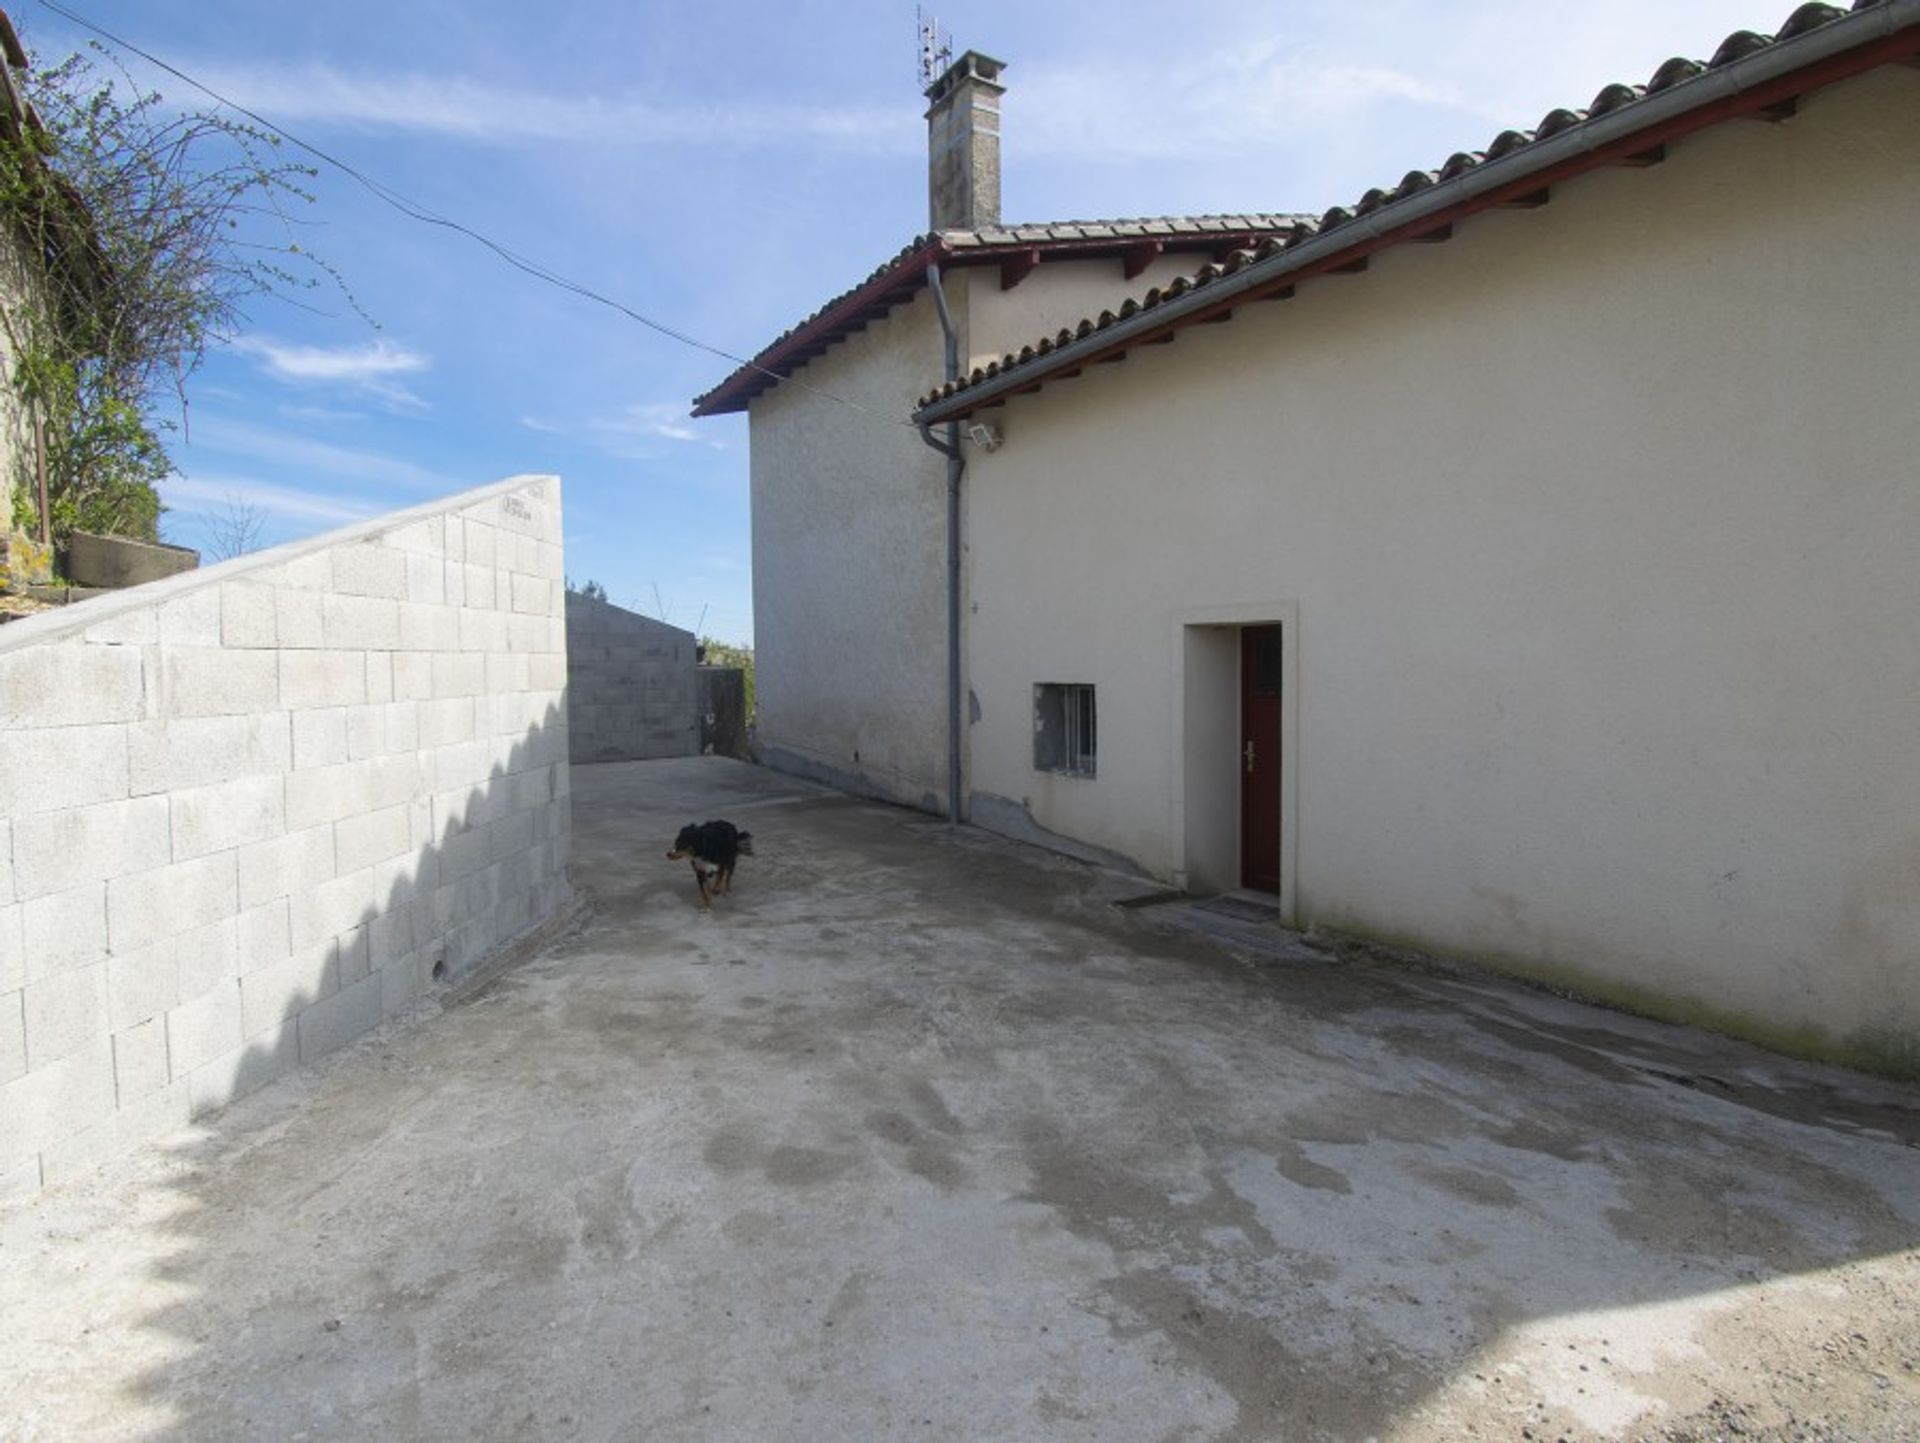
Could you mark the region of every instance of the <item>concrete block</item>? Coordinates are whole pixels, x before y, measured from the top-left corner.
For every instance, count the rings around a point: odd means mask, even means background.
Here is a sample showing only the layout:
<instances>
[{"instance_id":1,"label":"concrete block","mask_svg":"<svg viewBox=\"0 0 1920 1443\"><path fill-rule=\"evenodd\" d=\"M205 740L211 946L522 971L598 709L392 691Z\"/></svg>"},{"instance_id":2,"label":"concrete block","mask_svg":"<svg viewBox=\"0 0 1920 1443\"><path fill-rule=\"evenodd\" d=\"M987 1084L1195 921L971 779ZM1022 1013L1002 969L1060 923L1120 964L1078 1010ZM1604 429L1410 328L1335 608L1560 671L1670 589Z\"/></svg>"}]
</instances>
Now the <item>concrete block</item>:
<instances>
[{"instance_id":1,"label":"concrete block","mask_svg":"<svg viewBox=\"0 0 1920 1443\"><path fill-rule=\"evenodd\" d=\"M406 597L407 571L406 554L374 540L343 545L331 551L333 581L332 590L338 594L400 600Z\"/></svg>"},{"instance_id":2,"label":"concrete block","mask_svg":"<svg viewBox=\"0 0 1920 1443\"><path fill-rule=\"evenodd\" d=\"M506 651L508 645L508 618L497 610L464 607L459 610L460 626L460 650L468 652Z\"/></svg>"},{"instance_id":3,"label":"concrete block","mask_svg":"<svg viewBox=\"0 0 1920 1443\"><path fill-rule=\"evenodd\" d=\"M471 697L454 697L421 702L418 709L418 745L422 748L435 748L453 744L471 742L475 737L475 699Z\"/></svg>"},{"instance_id":4,"label":"concrete block","mask_svg":"<svg viewBox=\"0 0 1920 1443\"><path fill-rule=\"evenodd\" d=\"M476 741L442 746L422 754L429 769L430 788L436 794L456 788L476 786L487 779L494 754L489 740Z\"/></svg>"},{"instance_id":5,"label":"concrete block","mask_svg":"<svg viewBox=\"0 0 1920 1443\"><path fill-rule=\"evenodd\" d=\"M466 572L464 564L457 560L449 560L442 564L443 580L442 599L447 606L460 607L466 604L465 588Z\"/></svg>"},{"instance_id":6,"label":"concrete block","mask_svg":"<svg viewBox=\"0 0 1920 1443\"><path fill-rule=\"evenodd\" d=\"M287 898L280 897L261 905L242 911L235 920L235 936L238 974L244 975L287 957L291 953L290 910Z\"/></svg>"},{"instance_id":7,"label":"concrete block","mask_svg":"<svg viewBox=\"0 0 1920 1443\"><path fill-rule=\"evenodd\" d=\"M448 606L408 602L400 606L400 649L409 652L457 651L459 645L458 610Z\"/></svg>"},{"instance_id":8,"label":"concrete block","mask_svg":"<svg viewBox=\"0 0 1920 1443\"><path fill-rule=\"evenodd\" d=\"M489 840L489 829L483 827L459 833L448 838L442 845L439 858L440 880L443 886L456 882L478 870L489 862L492 856Z\"/></svg>"},{"instance_id":9,"label":"concrete block","mask_svg":"<svg viewBox=\"0 0 1920 1443\"><path fill-rule=\"evenodd\" d=\"M16 899L13 882L12 865L12 824L9 818L0 818L0 908L4 908L14 903ZM0 943L0 958L4 958L4 946Z\"/></svg>"},{"instance_id":10,"label":"concrete block","mask_svg":"<svg viewBox=\"0 0 1920 1443\"><path fill-rule=\"evenodd\" d=\"M368 962L371 970L380 971L393 964L399 958L413 952L415 946L414 913L410 907L401 907L374 919L365 930L368 949Z\"/></svg>"},{"instance_id":11,"label":"concrete block","mask_svg":"<svg viewBox=\"0 0 1920 1443\"><path fill-rule=\"evenodd\" d=\"M114 954L130 952L170 936L174 937L235 915L239 912L236 853L225 852L113 879L107 883L108 940Z\"/></svg>"},{"instance_id":12,"label":"concrete block","mask_svg":"<svg viewBox=\"0 0 1920 1443\"><path fill-rule=\"evenodd\" d=\"M296 558L285 564L283 586L317 593L330 590L334 587L333 554L331 550L322 550Z\"/></svg>"},{"instance_id":13,"label":"concrete block","mask_svg":"<svg viewBox=\"0 0 1920 1443\"><path fill-rule=\"evenodd\" d=\"M368 652L366 660L367 670L366 695L368 703L386 703L394 700L393 653L384 651Z\"/></svg>"},{"instance_id":14,"label":"concrete block","mask_svg":"<svg viewBox=\"0 0 1920 1443\"><path fill-rule=\"evenodd\" d=\"M542 540L536 543L536 564L537 574L550 580L564 582L564 550L560 543ZM564 609L564 585L555 598Z\"/></svg>"},{"instance_id":15,"label":"concrete block","mask_svg":"<svg viewBox=\"0 0 1920 1443\"><path fill-rule=\"evenodd\" d=\"M24 986L27 979L26 952L23 924L24 907L10 904L0 907L0 992L14 991Z\"/></svg>"},{"instance_id":16,"label":"concrete block","mask_svg":"<svg viewBox=\"0 0 1920 1443\"><path fill-rule=\"evenodd\" d=\"M397 550L418 555L436 556L443 553L446 518L436 516L401 527L384 534L381 539L387 545Z\"/></svg>"},{"instance_id":17,"label":"concrete block","mask_svg":"<svg viewBox=\"0 0 1920 1443\"><path fill-rule=\"evenodd\" d=\"M120 1031L162 1015L179 1004L176 940L167 938L139 950L110 956L107 962L107 987L109 1022L113 1030Z\"/></svg>"},{"instance_id":18,"label":"concrete block","mask_svg":"<svg viewBox=\"0 0 1920 1443\"><path fill-rule=\"evenodd\" d=\"M39 814L21 827L13 872L16 895L23 901L165 863L169 856L167 799L160 796L101 803L69 810Z\"/></svg>"},{"instance_id":19,"label":"concrete block","mask_svg":"<svg viewBox=\"0 0 1920 1443\"><path fill-rule=\"evenodd\" d=\"M240 906L251 909L275 899L307 891L336 876L332 820L240 849L237 862Z\"/></svg>"},{"instance_id":20,"label":"concrete block","mask_svg":"<svg viewBox=\"0 0 1920 1443\"><path fill-rule=\"evenodd\" d=\"M178 982L178 1005L182 1005L235 979L241 971L236 918L226 919L181 935L176 941L175 951Z\"/></svg>"},{"instance_id":21,"label":"concrete block","mask_svg":"<svg viewBox=\"0 0 1920 1443\"><path fill-rule=\"evenodd\" d=\"M379 970L378 976L381 986L381 1005L383 1017L390 1020L404 1012L430 988L430 965L419 953L408 953Z\"/></svg>"},{"instance_id":22,"label":"concrete block","mask_svg":"<svg viewBox=\"0 0 1920 1443\"><path fill-rule=\"evenodd\" d=\"M143 714L145 687L141 648L89 645L70 639L0 654L0 717L6 717L10 728L67 726L138 720Z\"/></svg>"},{"instance_id":23,"label":"concrete block","mask_svg":"<svg viewBox=\"0 0 1920 1443\"><path fill-rule=\"evenodd\" d=\"M561 692L567 685L565 653L543 653L532 656L530 660L530 679L532 687L538 691Z\"/></svg>"},{"instance_id":24,"label":"concrete block","mask_svg":"<svg viewBox=\"0 0 1920 1443\"><path fill-rule=\"evenodd\" d=\"M533 829L534 817L532 811L523 809L508 814L490 824L486 831L490 859L498 860L510 854L524 851L533 846L535 839Z\"/></svg>"},{"instance_id":25,"label":"concrete block","mask_svg":"<svg viewBox=\"0 0 1920 1443\"><path fill-rule=\"evenodd\" d=\"M73 889L19 903L22 954L27 982L94 964L106 957L108 937L105 904L108 884L92 882Z\"/></svg>"},{"instance_id":26,"label":"concrete block","mask_svg":"<svg viewBox=\"0 0 1920 1443\"><path fill-rule=\"evenodd\" d=\"M441 699L453 697L478 695L485 690L485 661L483 656L466 653L436 653L432 659L434 696Z\"/></svg>"},{"instance_id":27,"label":"concrete block","mask_svg":"<svg viewBox=\"0 0 1920 1443\"><path fill-rule=\"evenodd\" d=\"M400 644L399 602L387 598L329 594L321 599L326 647L345 650L392 650Z\"/></svg>"},{"instance_id":28,"label":"concrete block","mask_svg":"<svg viewBox=\"0 0 1920 1443\"><path fill-rule=\"evenodd\" d=\"M406 702L372 705L347 709L348 755L355 760L417 751L418 746L417 703Z\"/></svg>"},{"instance_id":29,"label":"concrete block","mask_svg":"<svg viewBox=\"0 0 1920 1443\"><path fill-rule=\"evenodd\" d=\"M401 651L393 654L391 659L395 699L403 701L427 700L432 698L432 661L430 653Z\"/></svg>"},{"instance_id":30,"label":"concrete block","mask_svg":"<svg viewBox=\"0 0 1920 1443\"><path fill-rule=\"evenodd\" d=\"M193 648L163 646L159 652L157 716L165 718L244 714L273 710L278 706L280 653L273 651L231 651L221 647Z\"/></svg>"},{"instance_id":31,"label":"concrete block","mask_svg":"<svg viewBox=\"0 0 1920 1443\"><path fill-rule=\"evenodd\" d=\"M109 1031L105 958L91 965L64 971L28 984L22 993L28 1070L37 1070L79 1050L92 1039Z\"/></svg>"},{"instance_id":32,"label":"concrete block","mask_svg":"<svg viewBox=\"0 0 1920 1443\"><path fill-rule=\"evenodd\" d=\"M438 554L416 554L407 556L407 600L438 605L445 603L445 562Z\"/></svg>"},{"instance_id":33,"label":"concrete block","mask_svg":"<svg viewBox=\"0 0 1920 1443\"><path fill-rule=\"evenodd\" d=\"M82 639L89 645L116 645L139 646L156 644L159 639L158 615L152 607L140 607L95 624L82 633Z\"/></svg>"},{"instance_id":34,"label":"concrete block","mask_svg":"<svg viewBox=\"0 0 1920 1443\"><path fill-rule=\"evenodd\" d=\"M342 819L335 824L335 853L338 872L345 874L411 851L409 807L405 802L379 810Z\"/></svg>"},{"instance_id":35,"label":"concrete block","mask_svg":"<svg viewBox=\"0 0 1920 1443\"><path fill-rule=\"evenodd\" d=\"M366 671L364 652L328 649L280 653L279 704L290 710L359 704L365 701Z\"/></svg>"},{"instance_id":36,"label":"concrete block","mask_svg":"<svg viewBox=\"0 0 1920 1443\"><path fill-rule=\"evenodd\" d=\"M221 599L218 588L210 587L192 591L183 596L161 603L157 608L159 642L164 646L215 647L222 645Z\"/></svg>"},{"instance_id":37,"label":"concrete block","mask_svg":"<svg viewBox=\"0 0 1920 1443\"><path fill-rule=\"evenodd\" d=\"M247 1039L274 1032L297 1017L306 1008L338 991L339 984L338 967L333 947L326 945L305 949L240 978L243 1033Z\"/></svg>"},{"instance_id":38,"label":"concrete block","mask_svg":"<svg viewBox=\"0 0 1920 1443\"><path fill-rule=\"evenodd\" d=\"M333 879L307 892L290 897L290 939L293 950L297 952L364 924L375 913L372 868L368 867Z\"/></svg>"},{"instance_id":39,"label":"concrete block","mask_svg":"<svg viewBox=\"0 0 1920 1443\"><path fill-rule=\"evenodd\" d=\"M495 561L495 545L498 534L493 526L482 520L469 516L463 520L464 560L491 568Z\"/></svg>"},{"instance_id":40,"label":"concrete block","mask_svg":"<svg viewBox=\"0 0 1920 1443\"><path fill-rule=\"evenodd\" d=\"M486 610L494 608L497 602L496 587L497 572L491 564L478 564L470 560L463 566L464 580L461 587L465 608Z\"/></svg>"},{"instance_id":41,"label":"concrete block","mask_svg":"<svg viewBox=\"0 0 1920 1443\"><path fill-rule=\"evenodd\" d=\"M258 1034L241 1046L186 1074L189 1116L199 1118L224 1106L293 1069L299 1062L297 1021L290 1020L277 1029Z\"/></svg>"},{"instance_id":42,"label":"concrete block","mask_svg":"<svg viewBox=\"0 0 1920 1443\"><path fill-rule=\"evenodd\" d=\"M411 801L425 792L426 788L419 751L377 758L360 764L369 768L369 809L376 809Z\"/></svg>"},{"instance_id":43,"label":"concrete block","mask_svg":"<svg viewBox=\"0 0 1920 1443\"><path fill-rule=\"evenodd\" d=\"M516 570L512 575L511 590L512 609L517 613L538 615L544 618L553 614L553 583L540 576ZM537 555L528 559L534 567L539 565Z\"/></svg>"},{"instance_id":44,"label":"concrete block","mask_svg":"<svg viewBox=\"0 0 1920 1443\"><path fill-rule=\"evenodd\" d=\"M39 1067L0 1087L0 1170L10 1169L57 1142L62 1136L83 1133L109 1120L114 1108L114 1073L110 1039L103 1031L75 1052L47 1066Z\"/></svg>"},{"instance_id":45,"label":"concrete block","mask_svg":"<svg viewBox=\"0 0 1920 1443\"><path fill-rule=\"evenodd\" d=\"M286 822L289 830L297 830L361 813L372 807L372 787L376 762L348 762L289 773L285 779Z\"/></svg>"},{"instance_id":46,"label":"concrete block","mask_svg":"<svg viewBox=\"0 0 1920 1443\"><path fill-rule=\"evenodd\" d=\"M339 974L340 985L344 987L368 975L371 966L370 949L371 922L335 937L328 945L330 953L335 959Z\"/></svg>"},{"instance_id":47,"label":"concrete block","mask_svg":"<svg viewBox=\"0 0 1920 1443\"><path fill-rule=\"evenodd\" d=\"M316 767L337 765L349 760L347 733L347 707L319 707L291 712L292 764L294 769L304 770Z\"/></svg>"},{"instance_id":48,"label":"concrete block","mask_svg":"<svg viewBox=\"0 0 1920 1443\"><path fill-rule=\"evenodd\" d=\"M410 851L374 863L374 893L377 905L384 911L409 903L440 885L441 879L439 853L437 849L426 854Z\"/></svg>"},{"instance_id":49,"label":"concrete block","mask_svg":"<svg viewBox=\"0 0 1920 1443\"><path fill-rule=\"evenodd\" d=\"M299 1018L299 1053L301 1062L306 1063L337 1050L378 1025L382 1019L380 978L368 976L304 1011Z\"/></svg>"},{"instance_id":50,"label":"concrete block","mask_svg":"<svg viewBox=\"0 0 1920 1443\"><path fill-rule=\"evenodd\" d=\"M0 731L0 803L15 817L129 797L128 726L121 724Z\"/></svg>"},{"instance_id":51,"label":"concrete block","mask_svg":"<svg viewBox=\"0 0 1920 1443\"><path fill-rule=\"evenodd\" d=\"M231 980L177 1006L166 1014L168 1044L175 1076L183 1076L240 1047L243 1041L241 1017L241 995L238 980Z\"/></svg>"},{"instance_id":52,"label":"concrete block","mask_svg":"<svg viewBox=\"0 0 1920 1443\"><path fill-rule=\"evenodd\" d=\"M220 644L230 648L269 648L277 646L276 591L273 587L247 583L231 583L220 586Z\"/></svg>"},{"instance_id":53,"label":"concrete block","mask_svg":"<svg viewBox=\"0 0 1920 1443\"><path fill-rule=\"evenodd\" d=\"M182 861L277 836L285 832L284 778L276 776L259 776L175 792L171 796L172 858Z\"/></svg>"},{"instance_id":54,"label":"concrete block","mask_svg":"<svg viewBox=\"0 0 1920 1443\"><path fill-rule=\"evenodd\" d=\"M284 772L292 764L291 727L286 712L268 711L255 715L184 718L136 723L128 728L130 792L137 796L228 781L244 776Z\"/></svg>"},{"instance_id":55,"label":"concrete block","mask_svg":"<svg viewBox=\"0 0 1920 1443\"><path fill-rule=\"evenodd\" d=\"M321 592L279 587L273 592L278 646L282 648L321 648L324 644L324 629Z\"/></svg>"},{"instance_id":56,"label":"concrete block","mask_svg":"<svg viewBox=\"0 0 1920 1443\"><path fill-rule=\"evenodd\" d=\"M27 1071L23 991L17 990L0 991L0 1083L10 1082Z\"/></svg>"},{"instance_id":57,"label":"concrete block","mask_svg":"<svg viewBox=\"0 0 1920 1443\"><path fill-rule=\"evenodd\" d=\"M121 1102L113 1117L116 1150L124 1150L143 1145L186 1126L190 1120L189 1089L184 1080L176 1080L143 1096Z\"/></svg>"},{"instance_id":58,"label":"concrete block","mask_svg":"<svg viewBox=\"0 0 1920 1443\"><path fill-rule=\"evenodd\" d=\"M116 1084L116 1104L122 1108L167 1086L171 1080L165 1019L156 1017L135 1027L115 1033L112 1039Z\"/></svg>"}]
</instances>

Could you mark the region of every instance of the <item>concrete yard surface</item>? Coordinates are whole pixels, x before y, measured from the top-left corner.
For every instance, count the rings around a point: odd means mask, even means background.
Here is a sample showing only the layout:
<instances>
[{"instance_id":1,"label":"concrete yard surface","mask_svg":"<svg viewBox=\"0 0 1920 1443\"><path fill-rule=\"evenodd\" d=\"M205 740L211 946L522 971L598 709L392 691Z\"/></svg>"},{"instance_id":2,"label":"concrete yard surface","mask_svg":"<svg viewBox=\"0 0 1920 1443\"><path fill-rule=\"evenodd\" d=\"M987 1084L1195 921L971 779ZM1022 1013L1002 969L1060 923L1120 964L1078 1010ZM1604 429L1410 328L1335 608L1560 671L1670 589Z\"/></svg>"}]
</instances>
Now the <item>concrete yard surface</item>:
<instances>
[{"instance_id":1,"label":"concrete yard surface","mask_svg":"<svg viewBox=\"0 0 1920 1443\"><path fill-rule=\"evenodd\" d=\"M1913 1440L1920 1430L1920 1093L1485 979L1298 947L1259 957L1115 903L1151 885L733 762L696 758L575 768L574 882L594 905L589 921L536 955L103 1171L0 1209L0 1439L1134 1440ZM688 866L663 858L679 825L718 816L754 833L734 891L701 916Z\"/></svg>"}]
</instances>

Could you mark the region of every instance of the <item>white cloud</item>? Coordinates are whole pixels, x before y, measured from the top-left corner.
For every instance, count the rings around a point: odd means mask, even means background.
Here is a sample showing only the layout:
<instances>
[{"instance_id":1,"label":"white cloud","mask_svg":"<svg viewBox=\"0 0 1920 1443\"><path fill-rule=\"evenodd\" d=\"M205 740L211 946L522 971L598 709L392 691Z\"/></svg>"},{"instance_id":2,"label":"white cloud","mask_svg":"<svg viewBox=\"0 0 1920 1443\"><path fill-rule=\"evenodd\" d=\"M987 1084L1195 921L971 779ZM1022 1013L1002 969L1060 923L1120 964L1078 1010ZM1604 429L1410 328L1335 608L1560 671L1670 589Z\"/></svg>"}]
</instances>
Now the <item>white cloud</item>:
<instances>
[{"instance_id":1,"label":"white cloud","mask_svg":"<svg viewBox=\"0 0 1920 1443\"><path fill-rule=\"evenodd\" d=\"M290 522L341 525L373 515L385 508L373 501L279 485L241 476L203 473L192 477L174 475L160 483L164 502L174 511L223 513L231 502L250 504L264 514Z\"/></svg>"},{"instance_id":2,"label":"white cloud","mask_svg":"<svg viewBox=\"0 0 1920 1443\"><path fill-rule=\"evenodd\" d=\"M651 459L663 453L663 443L671 445L697 444L724 450L724 443L701 429L700 424L689 418L687 405L679 402L632 403L612 415L589 419L581 429L606 453L624 459Z\"/></svg>"},{"instance_id":3,"label":"white cloud","mask_svg":"<svg viewBox=\"0 0 1920 1443\"><path fill-rule=\"evenodd\" d=\"M516 88L465 75L406 72L343 71L321 63L288 66L259 62L242 66L201 65L193 68L211 87L278 122L424 132L477 142L618 142L628 145L685 142L746 147L789 144L869 151L917 150L924 142L919 116L911 106L856 107L738 101L695 104L659 103L631 95L568 94Z\"/></svg>"},{"instance_id":4,"label":"white cloud","mask_svg":"<svg viewBox=\"0 0 1920 1443\"><path fill-rule=\"evenodd\" d=\"M416 493L441 494L478 484L486 478L453 478L405 460L217 417L197 421L182 457L191 464L195 452L212 452L243 456L300 475L333 477L362 488L388 488Z\"/></svg>"},{"instance_id":5,"label":"white cloud","mask_svg":"<svg viewBox=\"0 0 1920 1443\"><path fill-rule=\"evenodd\" d=\"M233 342L233 350L256 359L267 374L287 384L343 387L372 396L393 410L418 411L427 409L427 403L393 378L425 371L431 364L425 355L382 339L358 346L326 347L285 344L260 336L244 336Z\"/></svg>"}]
</instances>

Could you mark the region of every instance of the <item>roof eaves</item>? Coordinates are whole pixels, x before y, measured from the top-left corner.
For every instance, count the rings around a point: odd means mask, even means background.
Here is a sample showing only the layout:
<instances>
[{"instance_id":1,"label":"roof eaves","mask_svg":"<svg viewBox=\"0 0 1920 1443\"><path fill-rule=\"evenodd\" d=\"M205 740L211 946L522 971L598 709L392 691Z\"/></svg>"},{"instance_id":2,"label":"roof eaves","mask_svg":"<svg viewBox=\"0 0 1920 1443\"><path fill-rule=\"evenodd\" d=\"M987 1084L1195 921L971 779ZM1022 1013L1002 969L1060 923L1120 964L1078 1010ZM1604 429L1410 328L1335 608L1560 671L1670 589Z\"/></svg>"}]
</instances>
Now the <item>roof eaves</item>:
<instances>
[{"instance_id":1,"label":"roof eaves","mask_svg":"<svg viewBox=\"0 0 1920 1443\"><path fill-rule=\"evenodd\" d=\"M1166 218L1014 225L976 231L956 230L930 232L916 238L852 289L827 302L804 321L786 331L712 389L695 398L691 415L700 417L737 412L852 328L855 318L899 288L918 289L928 264L987 264L1002 256L1037 248L1049 259L1072 256L1076 251L1106 251L1129 240L1153 238L1176 242L1270 234L1302 218L1294 215L1238 214L1187 218L1188 231L1175 232Z\"/></svg>"},{"instance_id":2,"label":"roof eaves","mask_svg":"<svg viewBox=\"0 0 1920 1443\"><path fill-rule=\"evenodd\" d=\"M1457 156L1437 174L1411 173L1394 192L1370 191L1352 210L1335 206L1316 227L1302 226L1285 245L1274 241L1163 288L990 364L925 396L913 419L924 426L951 421L1025 391L1062 372L1076 373L1086 364L1206 315L1224 317L1238 300L1279 290L1292 280L1319 273L1434 228L1464 207L1485 208L1536 183L1548 172L1629 154L1653 132L1844 57L1866 55L1861 70L1896 58L1903 41L1920 50L1920 0L1858 0L1850 14L1819 3L1799 6L1773 41L1742 31L1728 38L1709 64L1677 60L1662 65L1643 92L1625 85L1605 87L1584 119L1567 111L1551 111L1534 135L1504 131L1478 163Z\"/></svg>"}]
</instances>

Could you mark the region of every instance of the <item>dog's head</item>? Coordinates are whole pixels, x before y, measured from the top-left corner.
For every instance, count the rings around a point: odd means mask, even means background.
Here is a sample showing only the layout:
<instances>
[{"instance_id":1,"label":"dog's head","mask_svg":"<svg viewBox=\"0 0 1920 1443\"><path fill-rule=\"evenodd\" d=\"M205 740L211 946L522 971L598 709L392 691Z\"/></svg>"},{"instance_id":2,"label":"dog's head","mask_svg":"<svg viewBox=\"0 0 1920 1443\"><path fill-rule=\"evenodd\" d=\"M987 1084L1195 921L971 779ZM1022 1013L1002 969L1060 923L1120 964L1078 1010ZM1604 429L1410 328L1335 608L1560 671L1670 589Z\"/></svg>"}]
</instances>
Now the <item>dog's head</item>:
<instances>
[{"instance_id":1,"label":"dog's head","mask_svg":"<svg viewBox=\"0 0 1920 1443\"><path fill-rule=\"evenodd\" d=\"M681 829L672 848L666 855L668 860L678 860L691 855L696 844L698 827L694 824L689 824Z\"/></svg>"}]
</instances>

